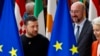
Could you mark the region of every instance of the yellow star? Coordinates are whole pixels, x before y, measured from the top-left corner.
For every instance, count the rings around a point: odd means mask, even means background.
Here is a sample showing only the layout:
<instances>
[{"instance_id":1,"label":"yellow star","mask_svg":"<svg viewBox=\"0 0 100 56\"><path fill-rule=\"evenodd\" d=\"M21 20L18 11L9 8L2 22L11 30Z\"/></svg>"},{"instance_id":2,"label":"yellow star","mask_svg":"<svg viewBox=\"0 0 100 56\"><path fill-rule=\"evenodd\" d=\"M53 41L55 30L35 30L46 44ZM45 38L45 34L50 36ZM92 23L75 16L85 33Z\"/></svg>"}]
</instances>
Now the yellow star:
<instances>
[{"instance_id":1,"label":"yellow star","mask_svg":"<svg viewBox=\"0 0 100 56\"><path fill-rule=\"evenodd\" d=\"M2 49L3 45L0 45L0 52L2 52Z\"/></svg>"},{"instance_id":2,"label":"yellow star","mask_svg":"<svg viewBox=\"0 0 100 56\"><path fill-rule=\"evenodd\" d=\"M17 49L14 49L12 46L12 50L9 52L11 55L12 56L17 56L16 51L17 53Z\"/></svg>"},{"instance_id":3,"label":"yellow star","mask_svg":"<svg viewBox=\"0 0 100 56\"><path fill-rule=\"evenodd\" d=\"M77 51L78 48L73 45L71 49L70 50L72 53L73 56L75 53L78 53L78 49Z\"/></svg>"},{"instance_id":4,"label":"yellow star","mask_svg":"<svg viewBox=\"0 0 100 56\"><path fill-rule=\"evenodd\" d=\"M61 50L62 50L62 46L61 48L62 44L63 43L59 43L57 40L55 45L52 46L56 48L56 51Z\"/></svg>"}]
</instances>

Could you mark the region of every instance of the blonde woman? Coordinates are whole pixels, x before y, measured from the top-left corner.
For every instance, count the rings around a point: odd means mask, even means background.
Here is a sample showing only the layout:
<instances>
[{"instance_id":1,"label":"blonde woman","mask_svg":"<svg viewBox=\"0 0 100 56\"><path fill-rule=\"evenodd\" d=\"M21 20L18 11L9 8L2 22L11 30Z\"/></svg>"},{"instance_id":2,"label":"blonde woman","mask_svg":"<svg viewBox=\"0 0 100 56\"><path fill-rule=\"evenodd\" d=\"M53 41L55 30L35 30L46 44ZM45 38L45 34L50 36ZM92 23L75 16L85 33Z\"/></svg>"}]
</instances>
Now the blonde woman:
<instances>
[{"instance_id":1,"label":"blonde woman","mask_svg":"<svg viewBox=\"0 0 100 56\"><path fill-rule=\"evenodd\" d=\"M95 18L92 22L94 34L97 40L92 43L92 56L100 56L100 17L96 17L98 18Z\"/></svg>"}]
</instances>

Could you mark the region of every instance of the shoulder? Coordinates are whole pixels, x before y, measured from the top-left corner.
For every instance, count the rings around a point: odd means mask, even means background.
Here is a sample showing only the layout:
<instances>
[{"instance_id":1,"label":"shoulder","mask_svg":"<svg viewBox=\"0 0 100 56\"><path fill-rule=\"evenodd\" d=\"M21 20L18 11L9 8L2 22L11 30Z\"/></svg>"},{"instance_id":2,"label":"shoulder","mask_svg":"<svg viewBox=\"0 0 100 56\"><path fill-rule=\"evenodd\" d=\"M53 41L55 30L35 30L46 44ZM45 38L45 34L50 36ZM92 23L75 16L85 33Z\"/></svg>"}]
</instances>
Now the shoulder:
<instances>
[{"instance_id":1,"label":"shoulder","mask_svg":"<svg viewBox=\"0 0 100 56\"><path fill-rule=\"evenodd\" d=\"M93 42L92 45L92 49L95 48L97 48L98 44L98 41L97 40Z\"/></svg>"},{"instance_id":2,"label":"shoulder","mask_svg":"<svg viewBox=\"0 0 100 56\"><path fill-rule=\"evenodd\" d=\"M97 49L98 43L97 39L96 42L95 40L92 44L92 50Z\"/></svg>"},{"instance_id":3,"label":"shoulder","mask_svg":"<svg viewBox=\"0 0 100 56\"><path fill-rule=\"evenodd\" d=\"M93 28L91 23L87 18L84 24L84 27L89 29L90 30Z\"/></svg>"},{"instance_id":4,"label":"shoulder","mask_svg":"<svg viewBox=\"0 0 100 56\"><path fill-rule=\"evenodd\" d=\"M37 35L40 40L45 42L49 42L49 40L44 36L40 34Z\"/></svg>"},{"instance_id":5,"label":"shoulder","mask_svg":"<svg viewBox=\"0 0 100 56\"><path fill-rule=\"evenodd\" d=\"M36 36L37 40L38 42L39 40L40 46L42 43L42 47L47 47L49 44L49 40L44 36L40 34L39 33L37 38Z\"/></svg>"},{"instance_id":6,"label":"shoulder","mask_svg":"<svg viewBox=\"0 0 100 56\"><path fill-rule=\"evenodd\" d=\"M85 24L92 25L90 21L87 19L86 18Z\"/></svg>"},{"instance_id":7,"label":"shoulder","mask_svg":"<svg viewBox=\"0 0 100 56\"><path fill-rule=\"evenodd\" d=\"M92 44L92 46L99 44L98 43L98 41L94 41Z\"/></svg>"},{"instance_id":8,"label":"shoulder","mask_svg":"<svg viewBox=\"0 0 100 56\"><path fill-rule=\"evenodd\" d=\"M44 40L48 40L46 37L40 34L38 34L38 36L39 38Z\"/></svg>"},{"instance_id":9,"label":"shoulder","mask_svg":"<svg viewBox=\"0 0 100 56\"><path fill-rule=\"evenodd\" d=\"M19 36L21 37L25 37L24 33L23 35Z\"/></svg>"},{"instance_id":10,"label":"shoulder","mask_svg":"<svg viewBox=\"0 0 100 56\"><path fill-rule=\"evenodd\" d=\"M19 37L23 38L26 37L24 34Z\"/></svg>"},{"instance_id":11,"label":"shoulder","mask_svg":"<svg viewBox=\"0 0 100 56\"><path fill-rule=\"evenodd\" d=\"M27 37L24 35L24 34L20 36L22 41L23 40Z\"/></svg>"}]
</instances>

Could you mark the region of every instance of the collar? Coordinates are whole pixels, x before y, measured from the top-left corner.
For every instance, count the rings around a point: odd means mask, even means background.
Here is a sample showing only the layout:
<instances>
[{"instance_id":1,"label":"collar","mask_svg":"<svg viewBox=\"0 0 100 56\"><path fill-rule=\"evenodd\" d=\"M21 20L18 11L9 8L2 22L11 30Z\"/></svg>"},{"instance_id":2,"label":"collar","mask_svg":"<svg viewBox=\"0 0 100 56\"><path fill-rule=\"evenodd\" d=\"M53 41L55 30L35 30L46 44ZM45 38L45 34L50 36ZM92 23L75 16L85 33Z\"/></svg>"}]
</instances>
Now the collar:
<instances>
[{"instance_id":1,"label":"collar","mask_svg":"<svg viewBox=\"0 0 100 56\"><path fill-rule=\"evenodd\" d=\"M76 26L83 26L86 20L86 18L79 24L75 23Z\"/></svg>"}]
</instances>

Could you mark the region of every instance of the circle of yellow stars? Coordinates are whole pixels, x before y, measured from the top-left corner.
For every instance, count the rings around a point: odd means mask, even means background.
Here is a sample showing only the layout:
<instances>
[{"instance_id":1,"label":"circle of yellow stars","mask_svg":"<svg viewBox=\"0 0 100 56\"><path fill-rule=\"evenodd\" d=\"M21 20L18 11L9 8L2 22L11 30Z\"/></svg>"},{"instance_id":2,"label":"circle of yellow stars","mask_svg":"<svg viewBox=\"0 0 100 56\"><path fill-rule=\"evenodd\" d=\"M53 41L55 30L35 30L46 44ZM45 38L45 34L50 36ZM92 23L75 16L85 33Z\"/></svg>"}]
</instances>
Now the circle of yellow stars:
<instances>
[{"instance_id":1,"label":"circle of yellow stars","mask_svg":"<svg viewBox=\"0 0 100 56\"><path fill-rule=\"evenodd\" d=\"M56 44L52 46L56 48L56 51L61 50L62 50L62 43L61 43L57 41L56 40Z\"/></svg>"},{"instance_id":2,"label":"circle of yellow stars","mask_svg":"<svg viewBox=\"0 0 100 56\"><path fill-rule=\"evenodd\" d=\"M74 44L70 50L72 53L73 56L75 53L79 53L78 52L77 48L78 49Z\"/></svg>"}]
</instances>

